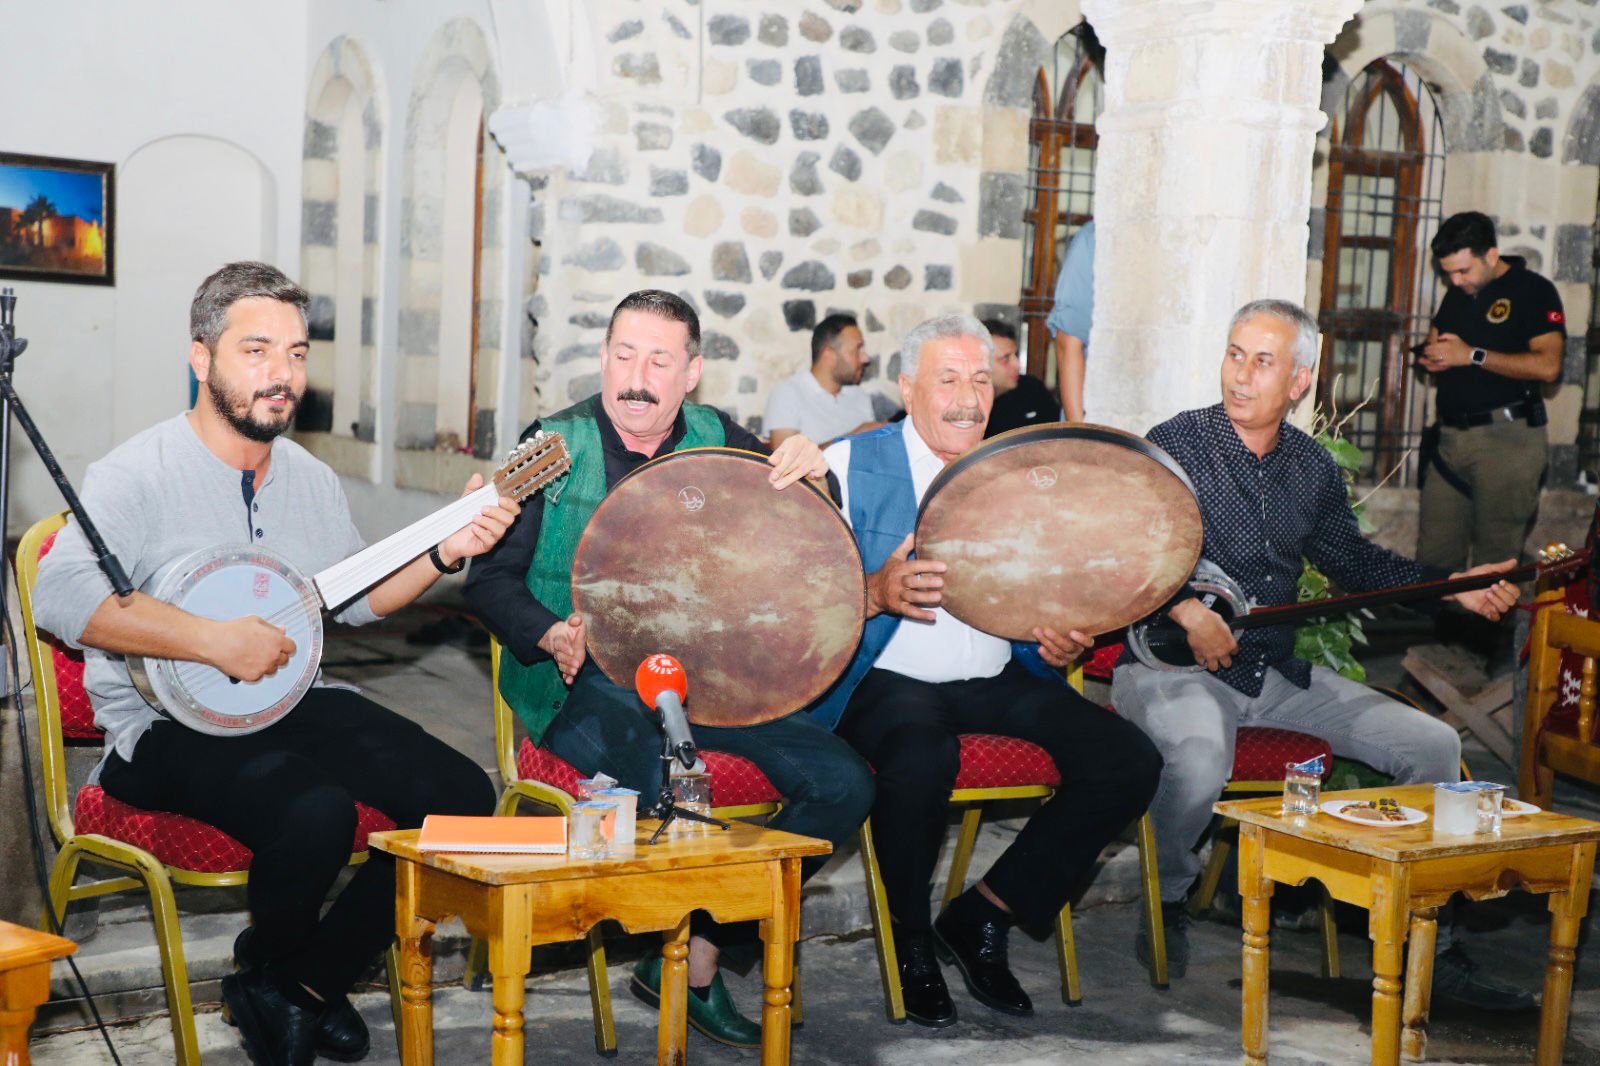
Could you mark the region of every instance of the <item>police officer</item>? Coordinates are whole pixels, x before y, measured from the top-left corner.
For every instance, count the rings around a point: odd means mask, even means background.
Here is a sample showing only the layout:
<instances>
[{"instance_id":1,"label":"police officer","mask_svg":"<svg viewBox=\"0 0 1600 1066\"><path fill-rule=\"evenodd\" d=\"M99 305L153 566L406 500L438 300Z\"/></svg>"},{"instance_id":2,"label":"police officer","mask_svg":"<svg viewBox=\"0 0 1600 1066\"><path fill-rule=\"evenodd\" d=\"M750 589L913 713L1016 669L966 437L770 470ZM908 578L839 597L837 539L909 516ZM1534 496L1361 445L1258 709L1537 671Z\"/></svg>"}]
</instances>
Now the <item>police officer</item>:
<instances>
[{"instance_id":1,"label":"police officer","mask_svg":"<svg viewBox=\"0 0 1600 1066\"><path fill-rule=\"evenodd\" d=\"M1437 265L1452 286L1439 305L1418 362L1437 382L1437 446L1425 449L1418 562L1450 570L1517 557L1536 512L1546 456L1545 411L1538 385L1559 379L1564 354L1565 320L1561 301L1552 282L1528 269L1521 257L1500 255L1493 220L1479 212L1463 212L1446 219L1430 243Z\"/></svg>"}]
</instances>

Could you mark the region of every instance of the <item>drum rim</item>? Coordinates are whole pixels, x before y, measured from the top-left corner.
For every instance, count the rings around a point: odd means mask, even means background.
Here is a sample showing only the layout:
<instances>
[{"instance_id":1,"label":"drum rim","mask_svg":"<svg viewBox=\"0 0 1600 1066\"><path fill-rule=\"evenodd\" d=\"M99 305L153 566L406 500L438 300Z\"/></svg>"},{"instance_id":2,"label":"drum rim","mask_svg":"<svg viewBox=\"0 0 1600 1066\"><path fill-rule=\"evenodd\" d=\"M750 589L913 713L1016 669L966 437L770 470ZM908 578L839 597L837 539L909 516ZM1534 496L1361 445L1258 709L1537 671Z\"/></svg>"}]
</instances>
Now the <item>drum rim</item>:
<instances>
[{"instance_id":1,"label":"drum rim","mask_svg":"<svg viewBox=\"0 0 1600 1066\"><path fill-rule=\"evenodd\" d=\"M792 709L757 721L733 724L729 726L758 725L804 711L826 695L847 672L864 636L869 600L868 578L858 539L842 510L829 493L819 488L807 478L802 478L784 491L800 485L826 504L827 511L844 533L844 539L854 554L856 566L852 572L860 574L860 596L858 605L859 633L841 672L807 701ZM645 471L680 457L701 455L732 458L766 465L769 455L751 450L724 445L707 445L668 452L651 458L617 480L600 500L581 533L573 553L572 571L567 582L573 612L581 614L580 601L576 580L579 554L590 527L608 502L624 484L642 475ZM611 677L590 647L590 657L606 676ZM717 724L698 722L692 708L685 707L692 724Z\"/></svg>"},{"instance_id":2,"label":"drum rim","mask_svg":"<svg viewBox=\"0 0 1600 1066\"><path fill-rule=\"evenodd\" d=\"M1033 442L1037 439L1080 439L1122 445L1142 454L1156 462L1177 478L1195 501L1198 511L1198 495L1192 482L1183 469L1171 455L1146 438L1112 427L1095 424L1070 422L1020 427L997 435L976 445L945 466L932 480L918 507L915 528L920 531L928 506L942 488L961 473L981 460Z\"/></svg>"}]
</instances>

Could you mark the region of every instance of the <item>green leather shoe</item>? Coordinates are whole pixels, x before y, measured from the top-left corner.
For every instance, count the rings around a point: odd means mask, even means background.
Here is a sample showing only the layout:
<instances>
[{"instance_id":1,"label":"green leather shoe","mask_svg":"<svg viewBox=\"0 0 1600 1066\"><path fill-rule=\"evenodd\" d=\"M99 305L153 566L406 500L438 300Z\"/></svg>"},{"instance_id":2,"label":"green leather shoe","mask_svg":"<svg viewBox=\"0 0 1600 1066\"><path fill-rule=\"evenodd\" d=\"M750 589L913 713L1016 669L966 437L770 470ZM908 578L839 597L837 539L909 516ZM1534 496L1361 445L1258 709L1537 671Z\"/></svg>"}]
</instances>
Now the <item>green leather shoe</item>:
<instances>
[{"instance_id":1,"label":"green leather shoe","mask_svg":"<svg viewBox=\"0 0 1600 1066\"><path fill-rule=\"evenodd\" d=\"M757 1048L761 1046L761 1027L738 1013L719 972L709 987L707 998L703 1000L691 990L687 996L687 1019L690 1026L709 1038L725 1045L741 1048ZM630 987L637 998L659 1008L662 956L658 953L643 958L635 967Z\"/></svg>"}]
</instances>

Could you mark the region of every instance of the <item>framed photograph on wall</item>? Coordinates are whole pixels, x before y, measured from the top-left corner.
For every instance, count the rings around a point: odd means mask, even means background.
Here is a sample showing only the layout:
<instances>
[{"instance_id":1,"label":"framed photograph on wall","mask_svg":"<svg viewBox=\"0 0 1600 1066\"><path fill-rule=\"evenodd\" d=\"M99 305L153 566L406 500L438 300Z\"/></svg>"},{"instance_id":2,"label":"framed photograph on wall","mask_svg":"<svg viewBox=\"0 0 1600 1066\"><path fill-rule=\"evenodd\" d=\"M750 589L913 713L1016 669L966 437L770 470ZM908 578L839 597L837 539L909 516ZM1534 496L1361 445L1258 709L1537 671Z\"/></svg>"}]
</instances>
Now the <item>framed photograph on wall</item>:
<instances>
[{"instance_id":1,"label":"framed photograph on wall","mask_svg":"<svg viewBox=\"0 0 1600 1066\"><path fill-rule=\"evenodd\" d=\"M0 152L0 278L36 281L114 285L114 164Z\"/></svg>"}]
</instances>

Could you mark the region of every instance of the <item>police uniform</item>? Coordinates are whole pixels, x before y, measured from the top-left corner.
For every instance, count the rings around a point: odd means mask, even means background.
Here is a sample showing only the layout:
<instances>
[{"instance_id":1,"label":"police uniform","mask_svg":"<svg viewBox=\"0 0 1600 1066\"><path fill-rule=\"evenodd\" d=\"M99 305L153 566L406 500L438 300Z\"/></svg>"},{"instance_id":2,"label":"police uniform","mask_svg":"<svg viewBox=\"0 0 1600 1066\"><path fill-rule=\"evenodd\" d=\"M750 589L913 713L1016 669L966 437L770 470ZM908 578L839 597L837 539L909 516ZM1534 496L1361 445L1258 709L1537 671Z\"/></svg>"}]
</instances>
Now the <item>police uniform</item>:
<instances>
[{"instance_id":1,"label":"police uniform","mask_svg":"<svg viewBox=\"0 0 1600 1066\"><path fill-rule=\"evenodd\" d=\"M1453 570L1519 556L1525 536L1536 512L1547 451L1543 404L1537 383L1512 379L1473 364L1436 373L1438 447L1425 467L1417 558L1420 563ZM1565 332L1563 306L1553 283L1527 268L1522 257L1502 256L1509 269L1472 295L1453 287L1443 299L1431 324L1441 334L1456 334L1470 347L1488 352L1526 353L1539 335Z\"/></svg>"}]
</instances>

